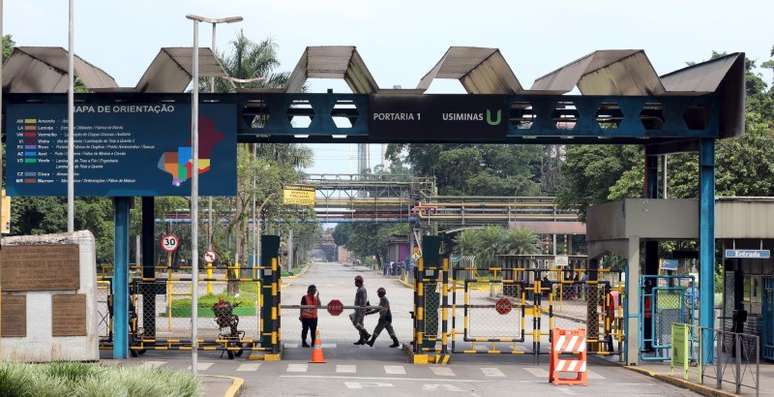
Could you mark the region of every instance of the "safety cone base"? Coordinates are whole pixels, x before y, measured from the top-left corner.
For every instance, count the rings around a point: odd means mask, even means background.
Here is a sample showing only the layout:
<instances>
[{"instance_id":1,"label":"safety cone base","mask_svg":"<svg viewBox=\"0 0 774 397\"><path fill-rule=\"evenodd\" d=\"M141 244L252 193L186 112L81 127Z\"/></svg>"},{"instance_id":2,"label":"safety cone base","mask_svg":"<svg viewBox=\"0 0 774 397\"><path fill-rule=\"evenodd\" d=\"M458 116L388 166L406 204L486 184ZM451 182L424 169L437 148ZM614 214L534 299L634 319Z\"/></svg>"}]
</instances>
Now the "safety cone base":
<instances>
[{"instance_id":1,"label":"safety cone base","mask_svg":"<svg viewBox=\"0 0 774 397\"><path fill-rule=\"evenodd\" d=\"M317 329L315 341L311 354L311 357L309 363L326 363L322 347L322 342L320 336L320 331Z\"/></svg>"}]
</instances>

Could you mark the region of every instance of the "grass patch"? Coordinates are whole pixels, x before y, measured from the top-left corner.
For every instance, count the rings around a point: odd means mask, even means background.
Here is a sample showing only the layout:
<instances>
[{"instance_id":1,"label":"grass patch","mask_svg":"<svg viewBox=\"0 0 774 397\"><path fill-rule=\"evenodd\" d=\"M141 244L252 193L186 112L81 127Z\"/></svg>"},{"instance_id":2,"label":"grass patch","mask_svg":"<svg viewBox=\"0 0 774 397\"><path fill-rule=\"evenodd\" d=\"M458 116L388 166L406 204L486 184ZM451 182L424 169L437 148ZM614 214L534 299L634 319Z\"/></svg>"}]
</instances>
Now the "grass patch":
<instances>
[{"instance_id":1,"label":"grass patch","mask_svg":"<svg viewBox=\"0 0 774 397\"><path fill-rule=\"evenodd\" d=\"M198 308L198 314L200 318L214 318L214 313L211 307L222 298L233 305L239 304L239 306L234 308L234 314L241 316L252 316L256 315L256 294L257 288L254 282L240 286L240 297L224 294L210 294L199 297ZM172 301L172 317L191 317L191 298L179 298ZM161 316L167 316L166 311Z\"/></svg>"},{"instance_id":2,"label":"grass patch","mask_svg":"<svg viewBox=\"0 0 774 397\"><path fill-rule=\"evenodd\" d=\"M7 397L162 397L192 397L200 395L200 385L197 379L187 373L168 370L139 367L116 367L74 362L57 362L45 364L30 364L7 362L1 362L0 367L0 396Z\"/></svg>"}]
</instances>

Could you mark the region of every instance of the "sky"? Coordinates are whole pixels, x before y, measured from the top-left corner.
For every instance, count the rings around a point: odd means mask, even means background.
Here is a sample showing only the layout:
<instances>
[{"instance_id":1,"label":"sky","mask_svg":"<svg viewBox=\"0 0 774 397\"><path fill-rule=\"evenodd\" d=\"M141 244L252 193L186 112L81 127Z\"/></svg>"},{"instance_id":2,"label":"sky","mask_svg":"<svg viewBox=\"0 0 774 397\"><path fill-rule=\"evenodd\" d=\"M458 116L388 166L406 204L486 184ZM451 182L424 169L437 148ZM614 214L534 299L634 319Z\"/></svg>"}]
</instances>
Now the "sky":
<instances>
[{"instance_id":1,"label":"sky","mask_svg":"<svg viewBox=\"0 0 774 397\"><path fill-rule=\"evenodd\" d=\"M192 46L192 25L184 16L189 13L213 17L242 15L245 22L218 26L217 47L223 50L241 28L249 38L257 41L270 36L279 44L280 70L291 70L307 45L355 45L380 87L413 88L451 45L491 47L500 49L523 86L530 86L536 78L597 49L644 48L659 75L680 68L688 62L707 59L713 50L724 52L743 51L750 58L762 61L768 58L774 42L774 1L654 0L641 1L577 0L502 1L414 0L125 0L75 0L75 53L111 74L121 86L134 86L161 46ZM67 46L67 0L4 0L4 33L11 34L19 45ZM356 149L354 145L311 145L315 152L315 165L308 172L351 173L356 171ZM342 81L323 80L310 82L311 92L323 92L330 87L336 92L350 92ZM432 85L430 93L463 93L458 81L439 80ZM210 46L210 27L203 25L200 31L201 46ZM375 144L371 151L372 165L379 164L379 148Z\"/></svg>"}]
</instances>

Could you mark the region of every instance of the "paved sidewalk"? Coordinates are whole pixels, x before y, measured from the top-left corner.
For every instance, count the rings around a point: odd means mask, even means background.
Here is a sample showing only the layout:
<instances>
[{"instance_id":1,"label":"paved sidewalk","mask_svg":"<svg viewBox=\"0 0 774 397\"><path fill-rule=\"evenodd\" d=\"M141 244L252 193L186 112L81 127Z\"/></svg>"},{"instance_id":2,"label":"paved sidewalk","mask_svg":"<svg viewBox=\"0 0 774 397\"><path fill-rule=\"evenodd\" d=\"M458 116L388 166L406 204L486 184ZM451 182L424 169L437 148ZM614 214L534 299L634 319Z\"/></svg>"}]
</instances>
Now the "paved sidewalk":
<instances>
[{"instance_id":1,"label":"paved sidewalk","mask_svg":"<svg viewBox=\"0 0 774 397\"><path fill-rule=\"evenodd\" d=\"M669 383L686 387L698 393L705 395L730 396L735 395L734 374L734 366L725 367L721 389L716 389L716 367L712 366L705 367L705 375L703 385L698 367L689 367L687 379L684 379L680 369L671 370L669 363L642 363L638 366L627 368L640 372ZM761 363L760 368L759 386L760 396L774 396L774 364ZM755 386L755 367L751 366L747 368L742 367L742 384L751 386ZM750 387L742 386L739 396L755 396L755 390Z\"/></svg>"}]
</instances>

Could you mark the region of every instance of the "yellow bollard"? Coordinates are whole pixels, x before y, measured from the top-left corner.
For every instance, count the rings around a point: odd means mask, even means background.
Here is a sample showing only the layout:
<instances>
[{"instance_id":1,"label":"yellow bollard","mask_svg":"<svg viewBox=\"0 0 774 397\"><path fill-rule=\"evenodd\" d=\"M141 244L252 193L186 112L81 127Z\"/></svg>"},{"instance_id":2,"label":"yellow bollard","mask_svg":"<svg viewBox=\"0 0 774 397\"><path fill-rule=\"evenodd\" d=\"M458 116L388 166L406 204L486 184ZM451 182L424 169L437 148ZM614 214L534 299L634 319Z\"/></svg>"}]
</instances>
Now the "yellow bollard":
<instances>
[{"instance_id":1,"label":"yellow bollard","mask_svg":"<svg viewBox=\"0 0 774 397\"><path fill-rule=\"evenodd\" d=\"M171 331L172 319L172 309L173 289L173 285L172 258L172 254L168 252L167 263L167 319L168 331Z\"/></svg>"},{"instance_id":2,"label":"yellow bollard","mask_svg":"<svg viewBox=\"0 0 774 397\"><path fill-rule=\"evenodd\" d=\"M213 280L213 269L212 262L207 262L207 267L206 265L207 272L207 276L206 291L208 295L212 295L213 293L212 278Z\"/></svg>"}]
</instances>

